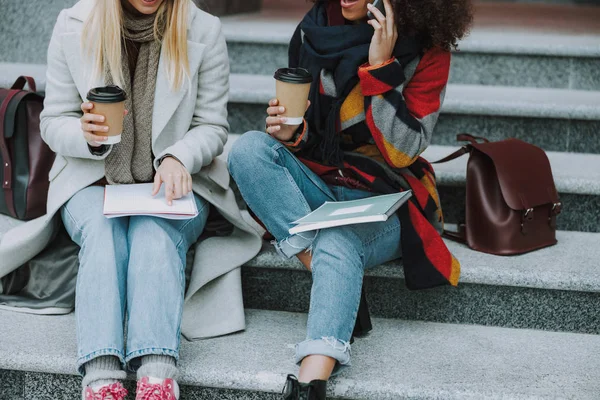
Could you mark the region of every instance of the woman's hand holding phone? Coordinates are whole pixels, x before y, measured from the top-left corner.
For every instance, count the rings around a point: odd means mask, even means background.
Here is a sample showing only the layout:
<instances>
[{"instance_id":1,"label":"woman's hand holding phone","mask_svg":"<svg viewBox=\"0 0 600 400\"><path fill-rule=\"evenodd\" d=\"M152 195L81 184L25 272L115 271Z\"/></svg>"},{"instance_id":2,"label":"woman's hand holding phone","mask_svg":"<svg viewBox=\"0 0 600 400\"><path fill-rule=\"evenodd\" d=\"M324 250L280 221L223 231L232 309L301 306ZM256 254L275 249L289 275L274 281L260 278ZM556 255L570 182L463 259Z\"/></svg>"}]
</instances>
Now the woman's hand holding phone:
<instances>
[{"instance_id":1,"label":"woman's hand holding phone","mask_svg":"<svg viewBox=\"0 0 600 400\"><path fill-rule=\"evenodd\" d=\"M273 99L269 101L269 106L267 110L268 117L266 119L266 132L278 140L285 142L290 141L299 127L299 125L285 125L286 118L280 115L285 112L285 107L279 105L279 99ZM307 110L310 105L310 101L307 102Z\"/></svg>"},{"instance_id":2,"label":"woman's hand holding phone","mask_svg":"<svg viewBox=\"0 0 600 400\"><path fill-rule=\"evenodd\" d=\"M368 4L368 9L375 18L368 21L375 31L371 43L369 53L369 62L371 66L383 64L392 58L393 52L398 36L398 32L395 21L394 12L390 0L382 0L385 7L385 15L372 4Z\"/></svg>"},{"instance_id":3,"label":"woman's hand holding phone","mask_svg":"<svg viewBox=\"0 0 600 400\"><path fill-rule=\"evenodd\" d=\"M109 130L108 126L100 125L105 122L105 116L90 113L94 106L91 102L86 102L81 105L81 109L84 113L82 117L80 118L82 131L85 139L91 147L99 147L107 140L107 136L105 135ZM125 110L124 114L127 115L129 111Z\"/></svg>"}]
</instances>

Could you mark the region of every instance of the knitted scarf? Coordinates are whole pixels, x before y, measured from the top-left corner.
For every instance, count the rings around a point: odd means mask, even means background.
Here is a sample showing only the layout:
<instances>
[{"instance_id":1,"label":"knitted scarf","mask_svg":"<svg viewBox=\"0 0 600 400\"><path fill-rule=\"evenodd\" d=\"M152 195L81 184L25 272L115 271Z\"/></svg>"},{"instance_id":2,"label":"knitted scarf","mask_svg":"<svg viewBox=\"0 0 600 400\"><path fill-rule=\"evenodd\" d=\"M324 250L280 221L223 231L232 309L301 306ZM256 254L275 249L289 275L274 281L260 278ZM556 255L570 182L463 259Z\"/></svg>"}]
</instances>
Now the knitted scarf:
<instances>
[{"instance_id":1,"label":"knitted scarf","mask_svg":"<svg viewBox=\"0 0 600 400\"><path fill-rule=\"evenodd\" d=\"M344 155L340 148L340 137L338 130L339 111L347 96L359 82L358 70L361 65L368 62L370 45L373 35L373 29L369 24L345 25L339 2L330 3L318 1L306 15L300 25L303 36L303 41L299 54L299 66L310 71L316 83L321 82L321 74L331 74L335 82L335 96L321 96L321 91L326 89L320 84L313 84L310 94L311 106L306 114L312 136L318 134L320 143L315 149L319 154L313 154L311 158L320 160L330 165L342 165ZM397 40L393 55L402 65L406 65L423 51L420 43L412 37Z\"/></svg>"},{"instance_id":2,"label":"knitted scarf","mask_svg":"<svg viewBox=\"0 0 600 400\"><path fill-rule=\"evenodd\" d=\"M130 71L125 43L123 43L122 68L124 89L127 94L126 107L130 114L125 118L121 142L115 145L106 159L105 166L106 178L109 184L125 184L149 182L153 180L152 129L152 120L157 74L161 48L161 43L154 37L154 24L156 15L134 15L125 8L124 13L123 41L132 41L140 44L133 80ZM108 84L113 84L110 72L107 77Z\"/></svg>"}]
</instances>

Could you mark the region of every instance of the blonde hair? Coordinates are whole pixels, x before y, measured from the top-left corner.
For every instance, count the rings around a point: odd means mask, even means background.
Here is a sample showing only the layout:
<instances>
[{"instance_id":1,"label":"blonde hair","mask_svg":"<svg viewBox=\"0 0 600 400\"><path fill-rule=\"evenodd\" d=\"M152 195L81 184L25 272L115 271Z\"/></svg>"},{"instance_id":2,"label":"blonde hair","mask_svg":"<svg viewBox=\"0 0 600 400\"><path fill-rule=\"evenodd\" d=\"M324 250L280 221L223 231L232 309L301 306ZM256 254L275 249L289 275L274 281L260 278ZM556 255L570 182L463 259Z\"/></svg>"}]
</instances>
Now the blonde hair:
<instances>
[{"instance_id":1,"label":"blonde hair","mask_svg":"<svg viewBox=\"0 0 600 400\"><path fill-rule=\"evenodd\" d=\"M86 53L94 59L94 77L101 77L109 70L114 82L123 88L122 57L123 12L120 0L97 0L94 8L85 24L82 36L82 45ZM162 41L163 50L166 57L164 64L166 68L166 74L173 90L181 88L185 81L189 82L190 72L187 44L187 28L189 8L189 0L164 0L157 12L157 16L154 27L154 33L156 40ZM161 39L159 28L161 21L164 21L165 29Z\"/></svg>"}]
</instances>

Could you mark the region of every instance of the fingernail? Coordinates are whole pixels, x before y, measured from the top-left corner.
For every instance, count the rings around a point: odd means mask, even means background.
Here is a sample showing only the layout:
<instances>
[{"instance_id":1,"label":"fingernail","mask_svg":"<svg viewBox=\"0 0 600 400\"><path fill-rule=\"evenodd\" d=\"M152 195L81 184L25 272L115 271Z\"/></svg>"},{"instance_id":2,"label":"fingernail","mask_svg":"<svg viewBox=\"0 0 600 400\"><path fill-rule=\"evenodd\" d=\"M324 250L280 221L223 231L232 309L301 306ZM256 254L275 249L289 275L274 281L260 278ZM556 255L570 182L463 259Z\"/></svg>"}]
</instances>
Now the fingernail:
<instances>
[{"instance_id":1,"label":"fingernail","mask_svg":"<svg viewBox=\"0 0 600 400\"><path fill-rule=\"evenodd\" d=\"M279 112L282 112L282 114L285 110L285 108L283 107L279 107Z\"/></svg>"},{"instance_id":2,"label":"fingernail","mask_svg":"<svg viewBox=\"0 0 600 400\"><path fill-rule=\"evenodd\" d=\"M284 117L282 118L281 119L282 122L287 122L287 118Z\"/></svg>"},{"instance_id":3,"label":"fingernail","mask_svg":"<svg viewBox=\"0 0 600 400\"><path fill-rule=\"evenodd\" d=\"M102 116L99 118L100 122L104 122L105 121L105 117Z\"/></svg>"},{"instance_id":4,"label":"fingernail","mask_svg":"<svg viewBox=\"0 0 600 400\"><path fill-rule=\"evenodd\" d=\"M109 129L109 127L104 127L103 130L107 132Z\"/></svg>"}]
</instances>

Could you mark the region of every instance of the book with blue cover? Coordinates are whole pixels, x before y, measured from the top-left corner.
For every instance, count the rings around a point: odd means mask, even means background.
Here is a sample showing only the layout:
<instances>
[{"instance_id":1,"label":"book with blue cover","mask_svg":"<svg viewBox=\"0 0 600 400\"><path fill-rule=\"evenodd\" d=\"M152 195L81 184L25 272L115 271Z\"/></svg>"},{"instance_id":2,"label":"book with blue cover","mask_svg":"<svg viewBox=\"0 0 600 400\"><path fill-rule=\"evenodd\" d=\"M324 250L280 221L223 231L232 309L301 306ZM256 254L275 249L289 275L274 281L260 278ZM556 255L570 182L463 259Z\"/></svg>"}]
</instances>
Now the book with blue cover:
<instances>
[{"instance_id":1,"label":"book with blue cover","mask_svg":"<svg viewBox=\"0 0 600 400\"><path fill-rule=\"evenodd\" d=\"M386 195L381 195L359 200L336 202L327 202L317 209L306 216L294 222L296 226L288 230L290 234L296 234L302 232L328 228L332 227L355 224L374 222L384 222L412 197L412 191L405 191L403 192Z\"/></svg>"}]
</instances>

